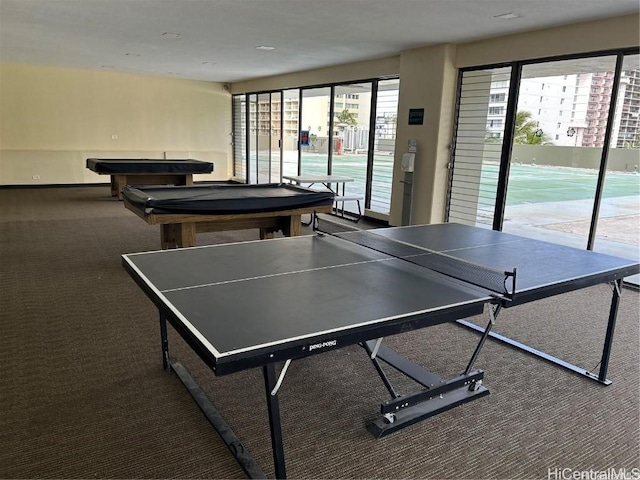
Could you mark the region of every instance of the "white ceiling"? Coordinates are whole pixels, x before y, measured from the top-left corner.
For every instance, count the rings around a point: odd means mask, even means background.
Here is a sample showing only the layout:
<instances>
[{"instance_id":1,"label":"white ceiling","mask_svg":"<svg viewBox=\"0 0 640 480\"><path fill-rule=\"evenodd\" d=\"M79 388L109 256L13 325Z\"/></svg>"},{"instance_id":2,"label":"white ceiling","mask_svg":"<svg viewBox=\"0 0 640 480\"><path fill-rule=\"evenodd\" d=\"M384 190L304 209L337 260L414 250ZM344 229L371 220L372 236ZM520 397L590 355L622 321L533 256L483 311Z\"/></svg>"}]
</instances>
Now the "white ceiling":
<instances>
[{"instance_id":1,"label":"white ceiling","mask_svg":"<svg viewBox=\"0 0 640 480\"><path fill-rule=\"evenodd\" d=\"M4 62L59 66L225 82L230 82L394 55L406 49L433 44L460 42L638 12L640 8L639 0L0 0L0 60ZM523 16L509 20L493 18L504 13L515 13ZM274 46L272 51L256 50L256 46ZM179 34L180 38L171 38L166 34Z\"/></svg>"}]
</instances>

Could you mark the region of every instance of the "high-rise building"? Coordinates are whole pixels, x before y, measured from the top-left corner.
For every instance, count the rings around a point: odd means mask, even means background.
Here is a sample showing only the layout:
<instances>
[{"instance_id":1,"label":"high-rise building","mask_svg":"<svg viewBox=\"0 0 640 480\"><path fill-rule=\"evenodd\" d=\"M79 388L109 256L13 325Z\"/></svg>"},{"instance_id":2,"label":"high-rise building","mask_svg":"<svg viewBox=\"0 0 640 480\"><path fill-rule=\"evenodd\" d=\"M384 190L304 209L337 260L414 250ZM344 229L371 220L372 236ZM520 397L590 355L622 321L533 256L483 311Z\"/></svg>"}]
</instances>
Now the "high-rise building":
<instances>
[{"instance_id":1,"label":"high-rise building","mask_svg":"<svg viewBox=\"0 0 640 480\"><path fill-rule=\"evenodd\" d=\"M534 78L523 78L521 82L517 110L529 112L539 131L549 143L558 146L602 147L604 145L614 79L614 72L582 73ZM640 148L640 70L624 70L621 76L610 146L620 148ZM491 86L487 116L486 137L498 139L502 138L506 114L506 107L508 92L508 82L502 80L493 82Z\"/></svg>"},{"instance_id":2,"label":"high-rise building","mask_svg":"<svg viewBox=\"0 0 640 480\"><path fill-rule=\"evenodd\" d=\"M619 148L640 148L640 70L626 70L622 72L620 83L617 112L616 113L612 141L612 146Z\"/></svg>"}]
</instances>

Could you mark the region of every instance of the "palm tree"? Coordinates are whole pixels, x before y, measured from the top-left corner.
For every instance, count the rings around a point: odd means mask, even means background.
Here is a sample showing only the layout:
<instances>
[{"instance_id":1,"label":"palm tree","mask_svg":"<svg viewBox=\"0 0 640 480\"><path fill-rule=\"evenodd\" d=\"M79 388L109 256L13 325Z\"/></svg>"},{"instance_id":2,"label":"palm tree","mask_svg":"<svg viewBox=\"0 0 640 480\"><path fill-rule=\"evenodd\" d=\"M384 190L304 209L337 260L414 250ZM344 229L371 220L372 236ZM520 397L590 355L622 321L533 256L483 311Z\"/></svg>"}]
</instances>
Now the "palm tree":
<instances>
[{"instance_id":1,"label":"palm tree","mask_svg":"<svg viewBox=\"0 0 640 480\"><path fill-rule=\"evenodd\" d=\"M357 121L355 116L352 112L351 114L347 108L340 113L336 116L336 120L337 120L336 124L356 125Z\"/></svg>"},{"instance_id":2,"label":"palm tree","mask_svg":"<svg viewBox=\"0 0 640 480\"><path fill-rule=\"evenodd\" d=\"M640 148L640 132L638 132L635 137L632 141L628 141L623 143L623 148L632 149L636 149Z\"/></svg>"},{"instance_id":3,"label":"palm tree","mask_svg":"<svg viewBox=\"0 0 640 480\"><path fill-rule=\"evenodd\" d=\"M538 122L532 119L532 114L527 111L520 111L516 113L516 117L513 140L514 144L550 145L553 145L551 138L540 129L538 127ZM503 138L494 136L491 132L487 131L485 135L485 143L501 143Z\"/></svg>"},{"instance_id":4,"label":"palm tree","mask_svg":"<svg viewBox=\"0 0 640 480\"><path fill-rule=\"evenodd\" d=\"M516 118L514 132L514 144L554 145L553 143L548 135L547 135L540 130L536 121L532 120L532 114L527 111L518 111L516 114Z\"/></svg>"}]
</instances>

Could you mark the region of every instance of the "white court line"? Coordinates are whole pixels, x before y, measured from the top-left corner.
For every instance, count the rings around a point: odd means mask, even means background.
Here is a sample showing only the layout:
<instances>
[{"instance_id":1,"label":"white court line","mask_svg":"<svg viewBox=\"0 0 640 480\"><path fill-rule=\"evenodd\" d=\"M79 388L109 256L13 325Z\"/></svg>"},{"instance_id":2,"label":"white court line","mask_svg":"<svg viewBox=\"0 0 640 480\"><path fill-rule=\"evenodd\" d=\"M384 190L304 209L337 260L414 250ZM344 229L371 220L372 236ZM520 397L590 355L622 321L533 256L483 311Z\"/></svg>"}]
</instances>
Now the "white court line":
<instances>
[{"instance_id":1,"label":"white court line","mask_svg":"<svg viewBox=\"0 0 640 480\"><path fill-rule=\"evenodd\" d=\"M185 316L165 297L161 291L156 288L153 284L131 260L125 254L123 257L132 269L139 275L140 279L144 281L149 288L153 291L166 307L168 307L174 314L202 344L206 348L218 359L221 355L221 354L199 331L194 325L189 322Z\"/></svg>"},{"instance_id":2,"label":"white court line","mask_svg":"<svg viewBox=\"0 0 640 480\"><path fill-rule=\"evenodd\" d=\"M264 275L242 278L231 280L227 280L202 284L163 290L161 291L167 293L200 288L212 286L228 284L246 281L256 280L295 274L310 272L343 267L365 264L383 261L395 260L395 257L390 257L349 263L304 269Z\"/></svg>"}]
</instances>

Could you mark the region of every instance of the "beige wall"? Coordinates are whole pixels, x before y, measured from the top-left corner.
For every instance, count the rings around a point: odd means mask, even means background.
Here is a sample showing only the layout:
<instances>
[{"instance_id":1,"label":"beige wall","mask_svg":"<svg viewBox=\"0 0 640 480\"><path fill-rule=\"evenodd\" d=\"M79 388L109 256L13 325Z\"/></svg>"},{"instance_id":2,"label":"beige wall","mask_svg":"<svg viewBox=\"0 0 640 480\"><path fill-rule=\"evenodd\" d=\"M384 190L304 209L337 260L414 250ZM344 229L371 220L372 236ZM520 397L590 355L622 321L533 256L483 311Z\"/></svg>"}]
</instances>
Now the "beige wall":
<instances>
[{"instance_id":1,"label":"beige wall","mask_svg":"<svg viewBox=\"0 0 640 480\"><path fill-rule=\"evenodd\" d=\"M72 69L10 64L0 64L0 185L99 183L108 181L108 177L99 176L85 168L85 159L89 157L108 158L191 158L215 162L214 175L197 175L195 180L226 179L231 175L231 118L230 95L217 83ZM41 178L35 181L32 175L37 175Z\"/></svg>"},{"instance_id":2,"label":"beige wall","mask_svg":"<svg viewBox=\"0 0 640 480\"><path fill-rule=\"evenodd\" d=\"M495 38L458 45L456 67L461 68L471 66L572 54L584 52L594 52L627 47L637 47L640 43L640 15L629 15L620 17L576 24Z\"/></svg>"},{"instance_id":3,"label":"beige wall","mask_svg":"<svg viewBox=\"0 0 640 480\"><path fill-rule=\"evenodd\" d=\"M451 136L451 126L454 107L457 72L454 67L455 49L454 45L441 45L402 52L400 68L400 93L398 109L398 121L390 217L390 224L397 225L401 224L404 173L400 169L402 154L408 152L408 140L417 140L417 150L415 161L411 223L429 223L435 211L443 218L446 193L447 171L446 166L449 160L449 151L448 146ZM409 109L424 108L424 125L408 125Z\"/></svg>"}]
</instances>

